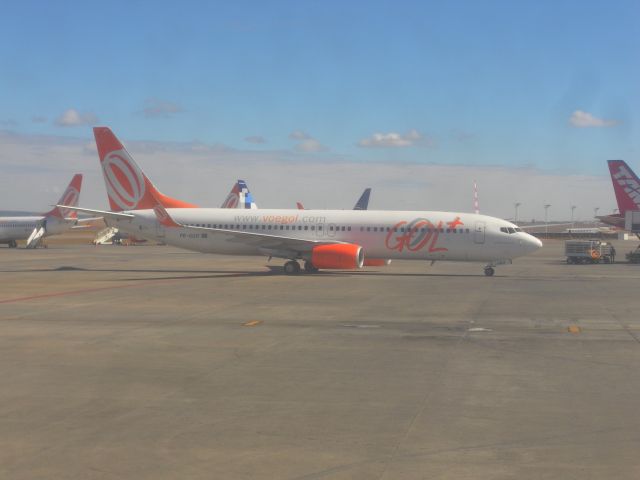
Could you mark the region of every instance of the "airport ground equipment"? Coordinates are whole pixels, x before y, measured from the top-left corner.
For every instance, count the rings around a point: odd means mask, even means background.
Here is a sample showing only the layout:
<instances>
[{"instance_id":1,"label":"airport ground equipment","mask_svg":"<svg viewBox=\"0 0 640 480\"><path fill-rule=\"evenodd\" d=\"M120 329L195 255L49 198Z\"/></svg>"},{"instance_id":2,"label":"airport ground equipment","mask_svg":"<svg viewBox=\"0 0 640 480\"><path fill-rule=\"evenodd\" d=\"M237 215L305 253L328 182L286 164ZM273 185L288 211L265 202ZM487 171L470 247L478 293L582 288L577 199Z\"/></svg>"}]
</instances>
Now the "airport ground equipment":
<instances>
[{"instance_id":1,"label":"airport ground equipment","mask_svg":"<svg viewBox=\"0 0 640 480\"><path fill-rule=\"evenodd\" d=\"M93 243L96 245L111 243L115 243L114 238L118 233L118 229L114 227L107 227L97 233Z\"/></svg>"},{"instance_id":2,"label":"airport ground equipment","mask_svg":"<svg viewBox=\"0 0 640 480\"><path fill-rule=\"evenodd\" d=\"M629 262L629 263L640 264L640 246L634 250L626 254L626 257Z\"/></svg>"},{"instance_id":3,"label":"airport ground equipment","mask_svg":"<svg viewBox=\"0 0 640 480\"><path fill-rule=\"evenodd\" d=\"M589 240L569 240L565 241L565 253L567 264L580 264L612 263L614 258L612 244L595 239Z\"/></svg>"}]
</instances>

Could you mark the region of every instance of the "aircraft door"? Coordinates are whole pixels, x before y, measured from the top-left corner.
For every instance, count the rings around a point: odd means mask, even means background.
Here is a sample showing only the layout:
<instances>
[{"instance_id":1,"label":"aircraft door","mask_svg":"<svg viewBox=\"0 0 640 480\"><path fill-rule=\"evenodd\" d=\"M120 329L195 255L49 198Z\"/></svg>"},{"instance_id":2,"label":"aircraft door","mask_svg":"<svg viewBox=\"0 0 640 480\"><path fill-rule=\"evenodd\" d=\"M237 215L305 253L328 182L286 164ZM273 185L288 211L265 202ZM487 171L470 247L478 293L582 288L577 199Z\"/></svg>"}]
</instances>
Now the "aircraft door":
<instances>
[{"instance_id":1,"label":"aircraft door","mask_svg":"<svg viewBox=\"0 0 640 480\"><path fill-rule=\"evenodd\" d=\"M475 223L474 236L474 243L479 244L484 244L485 242L485 234L486 226L485 222L479 221Z\"/></svg>"},{"instance_id":2,"label":"aircraft door","mask_svg":"<svg viewBox=\"0 0 640 480\"><path fill-rule=\"evenodd\" d=\"M326 234L325 230L326 228L325 224L319 223L317 224L316 225L316 236L320 238L321 238L326 235Z\"/></svg>"},{"instance_id":3,"label":"aircraft door","mask_svg":"<svg viewBox=\"0 0 640 480\"><path fill-rule=\"evenodd\" d=\"M337 230L337 228L335 224L330 224L325 227L329 230L327 230L327 235L330 237L334 237Z\"/></svg>"}]
</instances>

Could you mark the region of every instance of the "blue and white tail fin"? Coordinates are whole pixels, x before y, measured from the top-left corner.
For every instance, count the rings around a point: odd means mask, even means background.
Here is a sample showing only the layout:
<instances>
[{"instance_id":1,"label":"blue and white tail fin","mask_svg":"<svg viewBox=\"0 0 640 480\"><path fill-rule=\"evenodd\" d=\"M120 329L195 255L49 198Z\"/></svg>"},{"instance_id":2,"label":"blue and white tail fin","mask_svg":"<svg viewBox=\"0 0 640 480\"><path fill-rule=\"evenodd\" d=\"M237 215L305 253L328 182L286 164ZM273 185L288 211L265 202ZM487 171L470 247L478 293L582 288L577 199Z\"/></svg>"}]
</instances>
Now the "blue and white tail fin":
<instances>
[{"instance_id":1,"label":"blue and white tail fin","mask_svg":"<svg viewBox=\"0 0 640 480\"><path fill-rule=\"evenodd\" d=\"M258 209L257 205L254 203L252 195L245 181L239 179L233 187L220 208L254 209Z\"/></svg>"},{"instance_id":2,"label":"blue and white tail fin","mask_svg":"<svg viewBox=\"0 0 640 480\"><path fill-rule=\"evenodd\" d=\"M358 200L353 209L354 210L367 210L368 208L369 199L370 199L371 188L366 188L359 199Z\"/></svg>"}]
</instances>

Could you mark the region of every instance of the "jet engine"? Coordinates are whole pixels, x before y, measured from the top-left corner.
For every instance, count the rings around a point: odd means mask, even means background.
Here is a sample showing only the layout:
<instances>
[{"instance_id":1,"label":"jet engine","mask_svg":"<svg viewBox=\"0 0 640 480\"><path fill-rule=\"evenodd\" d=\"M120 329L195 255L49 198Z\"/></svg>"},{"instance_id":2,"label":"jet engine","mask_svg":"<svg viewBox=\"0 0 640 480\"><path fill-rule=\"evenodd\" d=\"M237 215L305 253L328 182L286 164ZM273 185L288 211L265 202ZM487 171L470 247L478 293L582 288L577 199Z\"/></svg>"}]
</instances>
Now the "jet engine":
<instances>
[{"instance_id":1,"label":"jet engine","mask_svg":"<svg viewBox=\"0 0 640 480\"><path fill-rule=\"evenodd\" d=\"M364 261L364 256L361 246L353 244L330 244L328 245L321 245L314 247L311 253L311 262L314 267L322 269L351 269L362 268Z\"/></svg>"}]
</instances>

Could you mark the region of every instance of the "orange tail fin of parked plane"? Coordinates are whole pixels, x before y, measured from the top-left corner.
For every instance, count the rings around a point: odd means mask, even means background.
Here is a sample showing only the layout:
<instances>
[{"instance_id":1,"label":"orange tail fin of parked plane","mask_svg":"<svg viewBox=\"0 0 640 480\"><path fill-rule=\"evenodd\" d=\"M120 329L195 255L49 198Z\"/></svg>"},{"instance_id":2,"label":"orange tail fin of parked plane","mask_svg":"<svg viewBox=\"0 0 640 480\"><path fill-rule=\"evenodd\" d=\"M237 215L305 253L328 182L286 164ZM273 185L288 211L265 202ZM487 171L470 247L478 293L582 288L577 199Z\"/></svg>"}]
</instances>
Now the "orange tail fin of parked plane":
<instances>
[{"instance_id":1,"label":"orange tail fin of parked plane","mask_svg":"<svg viewBox=\"0 0 640 480\"><path fill-rule=\"evenodd\" d=\"M67 188L62 195L56 205L65 205L74 207L78 205L83 178L82 174L75 174L72 179ZM77 212L75 211L67 210L59 207L55 207L44 215L46 216L53 216L61 219L68 218L77 218Z\"/></svg>"},{"instance_id":2,"label":"orange tail fin of parked plane","mask_svg":"<svg viewBox=\"0 0 640 480\"><path fill-rule=\"evenodd\" d=\"M122 144L108 127L93 127L94 134L111 210L117 212L125 210L153 209L156 203L154 197L166 208L193 208L198 206L161 194L136 163Z\"/></svg>"}]
</instances>

